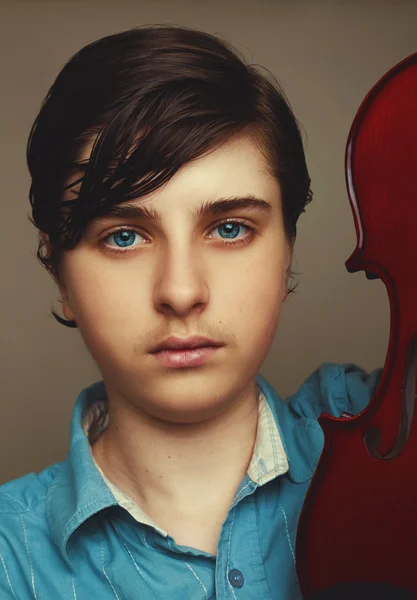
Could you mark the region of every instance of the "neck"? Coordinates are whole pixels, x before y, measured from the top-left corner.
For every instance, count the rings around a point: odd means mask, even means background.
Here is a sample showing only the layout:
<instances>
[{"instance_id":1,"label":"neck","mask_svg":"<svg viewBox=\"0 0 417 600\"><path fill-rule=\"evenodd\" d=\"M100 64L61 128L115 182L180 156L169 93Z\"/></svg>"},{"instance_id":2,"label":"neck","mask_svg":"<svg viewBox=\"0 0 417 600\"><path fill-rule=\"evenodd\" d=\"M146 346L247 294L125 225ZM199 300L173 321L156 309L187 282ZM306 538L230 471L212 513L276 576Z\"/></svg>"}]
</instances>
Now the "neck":
<instances>
[{"instance_id":1,"label":"neck","mask_svg":"<svg viewBox=\"0 0 417 600\"><path fill-rule=\"evenodd\" d=\"M236 490L246 473L252 456L256 437L258 417L258 390L254 381L223 413L205 422L188 424L168 423L154 418L146 413L127 407L120 402L113 405L109 395L109 426L92 448L93 456L108 479L134 500L152 517L152 511L163 511L165 507L198 513L209 510L221 510L221 506L229 508Z\"/></svg>"}]
</instances>

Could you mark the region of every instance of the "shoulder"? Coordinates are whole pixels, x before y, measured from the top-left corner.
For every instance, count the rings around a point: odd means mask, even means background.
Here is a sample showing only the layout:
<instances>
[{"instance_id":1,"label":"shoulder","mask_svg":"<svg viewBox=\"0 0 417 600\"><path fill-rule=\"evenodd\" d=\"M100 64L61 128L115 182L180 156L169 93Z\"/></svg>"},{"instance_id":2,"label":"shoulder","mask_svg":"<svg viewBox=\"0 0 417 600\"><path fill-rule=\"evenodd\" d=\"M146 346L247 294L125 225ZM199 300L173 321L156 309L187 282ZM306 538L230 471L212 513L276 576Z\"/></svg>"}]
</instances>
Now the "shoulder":
<instances>
[{"instance_id":1,"label":"shoulder","mask_svg":"<svg viewBox=\"0 0 417 600\"><path fill-rule=\"evenodd\" d=\"M317 419L323 412L338 417L344 412L356 414L365 408L374 394L380 379L383 369L378 367L370 372L352 363L322 363L322 364L307 377L296 393L287 398L288 407L298 414L308 418Z\"/></svg>"},{"instance_id":2,"label":"shoulder","mask_svg":"<svg viewBox=\"0 0 417 600\"><path fill-rule=\"evenodd\" d=\"M42 546L50 537L49 525L47 517L47 499L48 491L62 463L57 463L46 468L38 474L32 472L0 485L0 597L5 599L11 597L15 598L27 591L26 587L31 576L31 562L36 554L36 549Z\"/></svg>"},{"instance_id":3,"label":"shoulder","mask_svg":"<svg viewBox=\"0 0 417 600\"><path fill-rule=\"evenodd\" d=\"M0 515L11 515L21 513L29 513L37 509L39 505L45 502L48 490L61 466L62 463L56 463L45 468L44 470L37 474L33 472L29 473L0 485ZM3 524L5 520L3 517L0 521Z\"/></svg>"}]
</instances>

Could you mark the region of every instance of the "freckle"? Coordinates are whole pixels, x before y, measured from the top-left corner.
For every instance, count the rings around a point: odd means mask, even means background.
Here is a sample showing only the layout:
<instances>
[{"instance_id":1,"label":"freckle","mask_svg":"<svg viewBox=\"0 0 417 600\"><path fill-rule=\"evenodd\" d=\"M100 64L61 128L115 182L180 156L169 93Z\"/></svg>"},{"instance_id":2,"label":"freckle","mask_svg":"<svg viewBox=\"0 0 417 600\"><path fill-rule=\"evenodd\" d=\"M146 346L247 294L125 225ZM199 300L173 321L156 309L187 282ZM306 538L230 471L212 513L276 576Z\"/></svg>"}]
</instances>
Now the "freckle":
<instances>
[{"instance_id":1,"label":"freckle","mask_svg":"<svg viewBox=\"0 0 417 600\"><path fill-rule=\"evenodd\" d=\"M150 470L146 469L145 468L146 472L150 472L148 471Z\"/></svg>"},{"instance_id":2,"label":"freckle","mask_svg":"<svg viewBox=\"0 0 417 600\"><path fill-rule=\"evenodd\" d=\"M171 458L171 456L168 456L168 458Z\"/></svg>"}]
</instances>

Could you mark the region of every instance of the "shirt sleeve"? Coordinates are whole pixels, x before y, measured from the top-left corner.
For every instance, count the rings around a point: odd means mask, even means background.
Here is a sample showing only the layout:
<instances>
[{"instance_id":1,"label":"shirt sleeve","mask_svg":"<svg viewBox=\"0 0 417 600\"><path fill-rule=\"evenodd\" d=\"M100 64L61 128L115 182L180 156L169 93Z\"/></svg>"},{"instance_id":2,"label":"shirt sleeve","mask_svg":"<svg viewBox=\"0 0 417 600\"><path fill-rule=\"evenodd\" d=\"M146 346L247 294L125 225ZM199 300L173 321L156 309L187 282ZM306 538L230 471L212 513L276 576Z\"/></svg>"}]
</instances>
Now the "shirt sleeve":
<instances>
[{"instance_id":1,"label":"shirt sleeve","mask_svg":"<svg viewBox=\"0 0 417 600\"><path fill-rule=\"evenodd\" d=\"M359 413L368 405L374 394L379 383L383 369L379 368L375 369L369 373L354 364L342 364L345 383L346 397L346 411L354 415Z\"/></svg>"},{"instance_id":2,"label":"shirt sleeve","mask_svg":"<svg viewBox=\"0 0 417 600\"><path fill-rule=\"evenodd\" d=\"M355 415L362 411L369 403L373 396L379 383L383 369L378 368L368 372L356 365L351 363L340 364L332 363L324 363L313 372L304 382L298 391L287 399L290 411L311 419L316 419L323 413L336 417L340 417L343 411Z\"/></svg>"},{"instance_id":3,"label":"shirt sleeve","mask_svg":"<svg viewBox=\"0 0 417 600\"><path fill-rule=\"evenodd\" d=\"M15 594L16 593L10 580L10 575L8 569L8 558L2 551L0 548L0 600L17 600L21 597Z\"/></svg>"}]
</instances>

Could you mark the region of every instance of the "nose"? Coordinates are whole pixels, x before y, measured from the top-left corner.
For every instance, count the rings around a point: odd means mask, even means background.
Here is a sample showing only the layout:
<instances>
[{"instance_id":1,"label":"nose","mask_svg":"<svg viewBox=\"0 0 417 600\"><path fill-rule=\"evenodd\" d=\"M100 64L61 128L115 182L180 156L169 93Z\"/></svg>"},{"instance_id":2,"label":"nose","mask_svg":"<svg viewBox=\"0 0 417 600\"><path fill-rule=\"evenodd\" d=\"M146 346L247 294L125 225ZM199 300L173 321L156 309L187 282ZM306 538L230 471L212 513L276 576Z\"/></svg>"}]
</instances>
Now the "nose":
<instances>
[{"instance_id":1,"label":"nose","mask_svg":"<svg viewBox=\"0 0 417 600\"><path fill-rule=\"evenodd\" d=\"M184 251L180 256L172 257L166 261L163 267L158 281L155 288L154 297L155 306L158 311L163 312L170 315L175 314L184 317L192 310L203 310L209 301L209 287L207 269L202 262L192 258L190 254L186 255Z\"/></svg>"}]
</instances>

